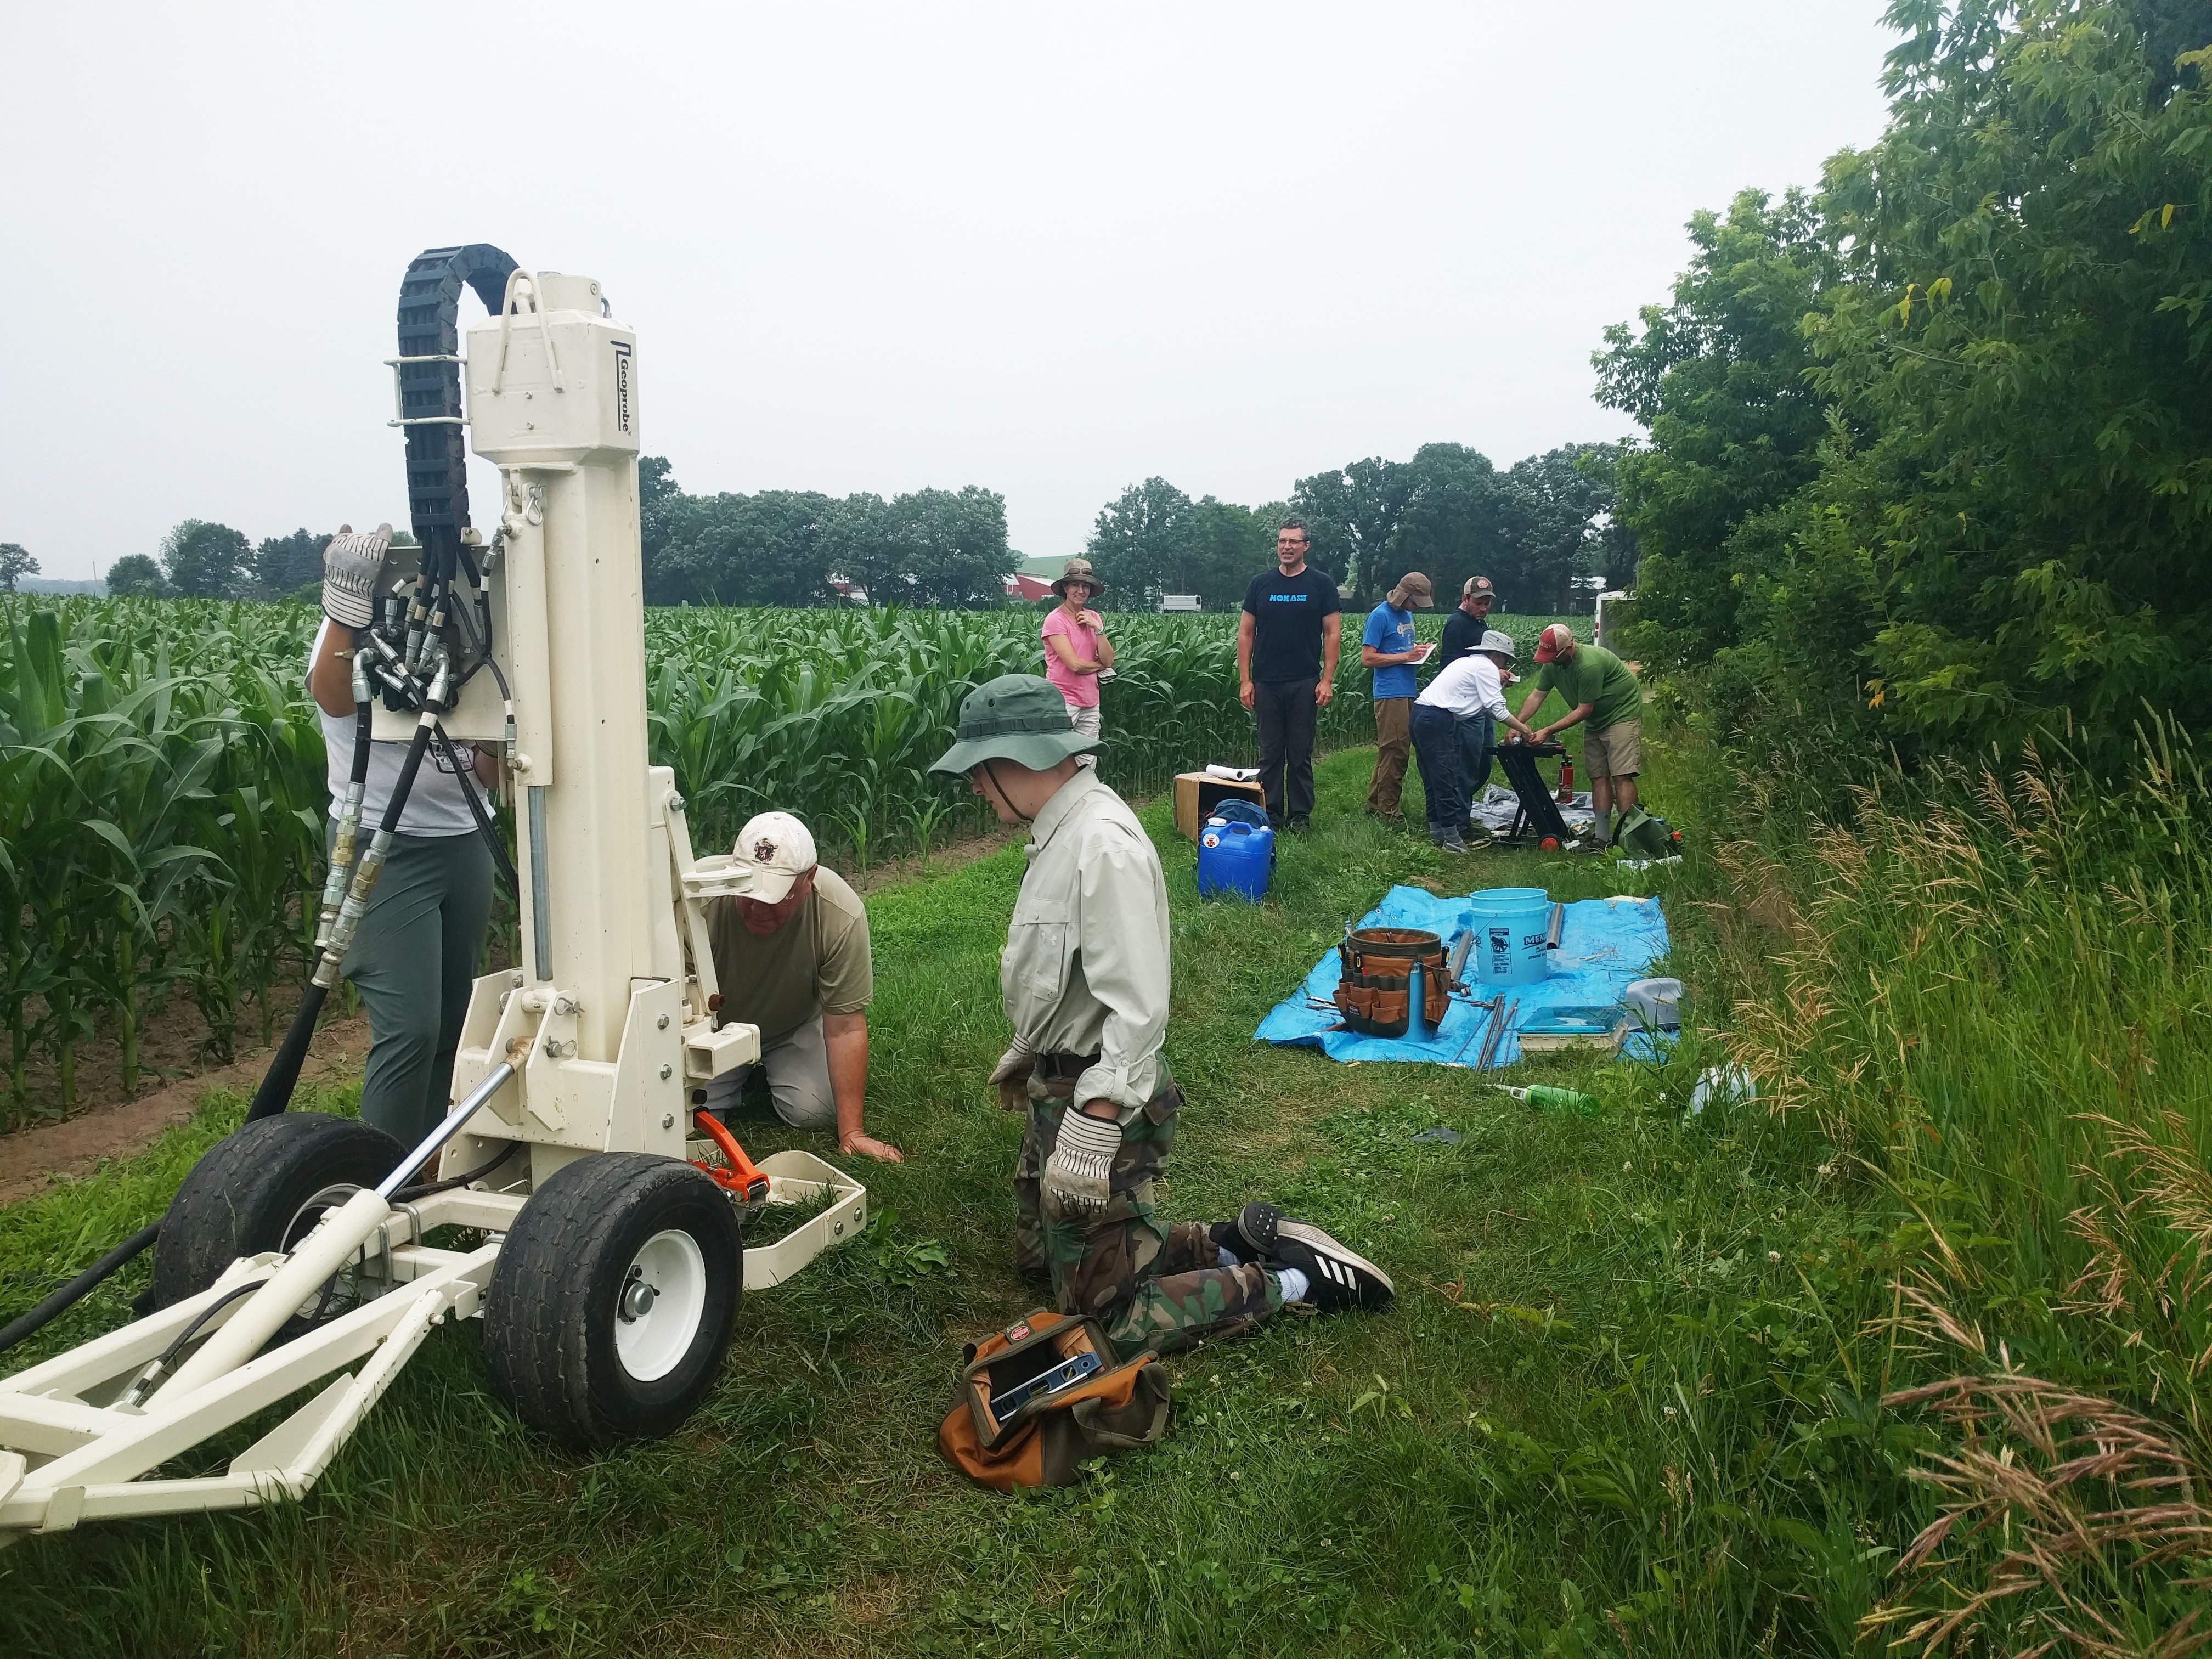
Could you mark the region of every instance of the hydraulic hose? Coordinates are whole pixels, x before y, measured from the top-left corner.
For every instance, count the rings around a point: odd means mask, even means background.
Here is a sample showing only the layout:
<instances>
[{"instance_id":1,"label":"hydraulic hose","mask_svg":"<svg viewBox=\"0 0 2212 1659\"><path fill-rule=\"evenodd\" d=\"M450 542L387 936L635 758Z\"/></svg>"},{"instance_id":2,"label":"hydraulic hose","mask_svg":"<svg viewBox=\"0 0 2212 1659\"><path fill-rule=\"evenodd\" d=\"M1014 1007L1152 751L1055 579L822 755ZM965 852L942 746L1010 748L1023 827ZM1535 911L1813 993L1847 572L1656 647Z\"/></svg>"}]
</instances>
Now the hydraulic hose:
<instances>
[{"instance_id":1,"label":"hydraulic hose","mask_svg":"<svg viewBox=\"0 0 2212 1659\"><path fill-rule=\"evenodd\" d=\"M453 770L477 830L489 848L511 892L519 901L520 895L519 873L506 845L486 807L468 769L464 766L448 734L441 725L436 730L436 740L447 765Z\"/></svg>"},{"instance_id":2,"label":"hydraulic hose","mask_svg":"<svg viewBox=\"0 0 2212 1659\"><path fill-rule=\"evenodd\" d=\"M36 1333L155 1243L162 1225L158 1221L139 1231L58 1288L30 1310L0 1329L0 1354L7 1352Z\"/></svg>"}]
</instances>

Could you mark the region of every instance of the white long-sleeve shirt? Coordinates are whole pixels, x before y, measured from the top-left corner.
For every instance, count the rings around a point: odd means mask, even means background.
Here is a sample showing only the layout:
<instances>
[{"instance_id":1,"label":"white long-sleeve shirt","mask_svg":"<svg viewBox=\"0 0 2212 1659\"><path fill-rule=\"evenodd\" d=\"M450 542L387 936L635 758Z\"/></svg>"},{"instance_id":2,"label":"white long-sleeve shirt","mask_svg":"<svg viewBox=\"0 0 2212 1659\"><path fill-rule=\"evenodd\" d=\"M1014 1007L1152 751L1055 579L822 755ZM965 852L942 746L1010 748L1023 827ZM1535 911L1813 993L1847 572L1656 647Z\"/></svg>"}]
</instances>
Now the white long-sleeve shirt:
<instances>
[{"instance_id":1,"label":"white long-sleeve shirt","mask_svg":"<svg viewBox=\"0 0 2212 1659\"><path fill-rule=\"evenodd\" d=\"M1468 719L1486 713L1503 722L1509 712L1504 698L1500 669L1487 654L1475 651L1449 663L1419 696L1416 702L1444 708L1456 718Z\"/></svg>"},{"instance_id":2,"label":"white long-sleeve shirt","mask_svg":"<svg viewBox=\"0 0 2212 1659\"><path fill-rule=\"evenodd\" d=\"M1019 1052L1100 1056L1076 1081L1073 1100L1109 1099L1126 1118L1149 1101L1158 1088L1170 990L1169 911L1161 866L1151 841L1121 799L1086 769L1061 787L1038 812L1025 853L1028 861L1001 963L1002 1002Z\"/></svg>"}]
</instances>

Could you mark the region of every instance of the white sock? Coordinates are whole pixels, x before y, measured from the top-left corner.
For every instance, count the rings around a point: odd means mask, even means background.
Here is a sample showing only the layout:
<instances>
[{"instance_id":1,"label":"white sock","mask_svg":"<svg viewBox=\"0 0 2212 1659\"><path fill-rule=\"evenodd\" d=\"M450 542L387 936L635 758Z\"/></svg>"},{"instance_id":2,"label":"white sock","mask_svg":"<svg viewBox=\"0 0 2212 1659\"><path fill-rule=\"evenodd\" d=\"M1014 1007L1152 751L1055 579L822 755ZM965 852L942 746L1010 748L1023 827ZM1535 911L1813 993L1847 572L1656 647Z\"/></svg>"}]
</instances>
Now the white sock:
<instances>
[{"instance_id":1,"label":"white sock","mask_svg":"<svg viewBox=\"0 0 2212 1659\"><path fill-rule=\"evenodd\" d=\"M1307 1275L1301 1270L1287 1267L1278 1269L1276 1275L1283 1302L1287 1304L1308 1300L1310 1287Z\"/></svg>"},{"instance_id":2,"label":"white sock","mask_svg":"<svg viewBox=\"0 0 2212 1659\"><path fill-rule=\"evenodd\" d=\"M1217 1246L1220 1267L1230 1268L1234 1268L1243 1265L1241 1258L1226 1246Z\"/></svg>"}]
</instances>

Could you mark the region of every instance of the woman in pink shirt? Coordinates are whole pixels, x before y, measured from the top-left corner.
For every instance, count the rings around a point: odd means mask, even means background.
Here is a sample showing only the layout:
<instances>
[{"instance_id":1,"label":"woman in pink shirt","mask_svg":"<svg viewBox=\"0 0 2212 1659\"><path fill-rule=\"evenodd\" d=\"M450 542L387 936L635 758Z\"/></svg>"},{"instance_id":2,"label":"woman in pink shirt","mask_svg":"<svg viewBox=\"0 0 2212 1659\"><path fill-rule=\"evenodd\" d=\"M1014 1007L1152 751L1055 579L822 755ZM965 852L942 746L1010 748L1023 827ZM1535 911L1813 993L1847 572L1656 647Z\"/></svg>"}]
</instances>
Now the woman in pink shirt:
<instances>
[{"instance_id":1,"label":"woman in pink shirt","mask_svg":"<svg viewBox=\"0 0 2212 1659\"><path fill-rule=\"evenodd\" d=\"M1085 608L1089 599L1105 590L1087 559L1069 559L1060 577L1050 586L1062 599L1044 618L1042 628L1047 679L1061 693L1076 732L1094 738L1100 735L1099 680L1113 668L1114 651L1098 612ZM1095 753L1079 757L1079 765L1095 765Z\"/></svg>"}]
</instances>

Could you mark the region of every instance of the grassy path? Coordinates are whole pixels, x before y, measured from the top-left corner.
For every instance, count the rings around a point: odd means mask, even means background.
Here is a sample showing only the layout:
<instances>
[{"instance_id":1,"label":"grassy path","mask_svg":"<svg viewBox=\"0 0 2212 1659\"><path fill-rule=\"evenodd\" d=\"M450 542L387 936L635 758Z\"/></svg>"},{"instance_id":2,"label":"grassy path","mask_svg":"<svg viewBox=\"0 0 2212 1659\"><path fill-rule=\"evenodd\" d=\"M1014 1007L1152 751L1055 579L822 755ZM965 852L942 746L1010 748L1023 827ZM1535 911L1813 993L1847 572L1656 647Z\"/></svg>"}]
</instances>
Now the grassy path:
<instances>
[{"instance_id":1,"label":"grassy path","mask_svg":"<svg viewBox=\"0 0 2212 1659\"><path fill-rule=\"evenodd\" d=\"M1394 1269L1402 1297L1383 1317L1287 1318L1255 1340L1172 1361L1178 1412L1170 1441L1066 1492L1012 1500L969 1488L940 1463L933 1442L962 1340L1033 1304L1006 1265L1017 1120L993 1110L982 1079L1003 1042L995 963L1021 863L1018 848L871 896L878 971L872 1119L910 1161L867 1172L880 1213L872 1236L745 1306L725 1382L680 1437L589 1459L528 1436L488 1393L474 1325L439 1331L306 1504L276 1512L100 1527L26 1543L0 1556L0 1650L13 1654L1001 1653L1214 1655L1613 1647L1609 1631L1691 1609L1652 1589L1644 1527L1626 1515L1664 1495L1607 1487L1601 1460L1567 1503L1552 1466L1595 1416L1631 1444L1674 1395L1638 1382L1637 1333L1696 1308L1703 1283L1763 1258L1777 1214L1799 1206L1728 1138L1685 1133L1658 1100L1676 1078L1604 1067L1611 1111L1601 1120L1542 1118L1443 1067L1334 1064L1249 1041L1259 1016L1392 881L1426 874L1474 886L1536 880L1567 898L1621 890L1611 867L1504 854L1455 862L1358 813L1370 757L1355 750L1323 763L1316 832L1285 844L1276 894L1259 910L1197 901L1192 854L1158 803L1146 816L1169 867L1177 984L1169 1056L1189 1099L1171 1172L1176 1215L1212 1218L1261 1194L1322 1221ZM155 1216L190 1160L240 1117L242 1098L218 1096L149 1155L0 1214L7 1312L90 1246ZM121 1317L129 1283L94 1299L49 1334L55 1346ZM1516 1079L1597 1079L1586 1061L1526 1065ZM1713 1629L1697 1645L1737 1651L1765 1632ZM1439 1121L1462 1131L1457 1146L1409 1139ZM757 1151L787 1143L763 1121L747 1138Z\"/></svg>"}]
</instances>

